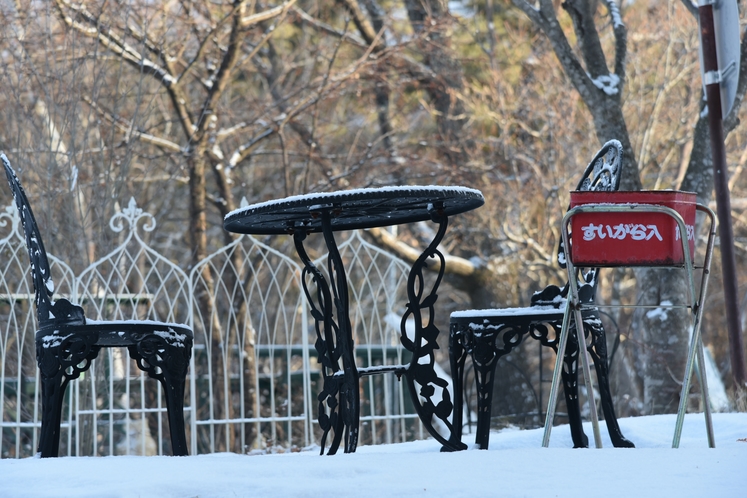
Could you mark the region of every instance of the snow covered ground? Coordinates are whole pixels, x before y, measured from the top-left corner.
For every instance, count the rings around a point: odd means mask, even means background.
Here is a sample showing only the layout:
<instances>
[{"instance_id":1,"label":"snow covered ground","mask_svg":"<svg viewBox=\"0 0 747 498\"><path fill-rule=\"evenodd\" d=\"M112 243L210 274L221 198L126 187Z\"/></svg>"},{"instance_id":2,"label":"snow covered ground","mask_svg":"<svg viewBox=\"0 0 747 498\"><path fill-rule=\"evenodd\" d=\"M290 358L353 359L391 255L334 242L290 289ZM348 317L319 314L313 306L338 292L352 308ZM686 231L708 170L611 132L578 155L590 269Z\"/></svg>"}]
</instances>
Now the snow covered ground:
<instances>
[{"instance_id":1,"label":"snow covered ground","mask_svg":"<svg viewBox=\"0 0 747 498\"><path fill-rule=\"evenodd\" d=\"M97 497L316 497L325 496L348 497L430 496L459 497L575 497L582 496L625 497L711 497L726 498L747 496L747 413L722 413L714 415L716 449L707 448L703 414L687 415L680 449L670 449L676 416L668 415L620 419L622 432L637 445L637 449L614 449L605 437L603 449L572 449L567 426L554 427L550 448L541 448L542 430L508 430L492 434L489 451L471 450L455 453L439 453L440 446L432 440L400 444L360 447L354 455L318 456L318 448L298 453L251 456L231 454L219 454L182 457L115 457L0 460L0 497ZM465 441L472 442L473 436L466 436Z\"/></svg>"}]
</instances>

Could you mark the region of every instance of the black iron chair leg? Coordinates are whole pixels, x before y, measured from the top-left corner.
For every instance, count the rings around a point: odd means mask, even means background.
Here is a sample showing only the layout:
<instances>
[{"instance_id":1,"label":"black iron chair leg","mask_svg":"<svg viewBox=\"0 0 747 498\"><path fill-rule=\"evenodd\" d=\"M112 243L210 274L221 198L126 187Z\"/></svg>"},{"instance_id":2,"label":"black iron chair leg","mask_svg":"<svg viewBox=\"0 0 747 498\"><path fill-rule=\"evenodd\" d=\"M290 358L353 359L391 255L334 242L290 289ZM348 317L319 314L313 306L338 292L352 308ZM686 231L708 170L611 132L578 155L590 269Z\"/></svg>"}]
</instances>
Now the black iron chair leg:
<instances>
[{"instance_id":1,"label":"black iron chair leg","mask_svg":"<svg viewBox=\"0 0 747 498\"><path fill-rule=\"evenodd\" d=\"M562 379L571 434L574 448L588 448L588 438L583 430L578 391L578 366L579 354L578 343L575 336L575 329L571 329L563 361L564 367L561 375Z\"/></svg>"},{"instance_id":2,"label":"black iron chair leg","mask_svg":"<svg viewBox=\"0 0 747 498\"><path fill-rule=\"evenodd\" d=\"M166 395L166 400L172 446L172 452L174 456L185 456L189 454L186 438L184 418L184 403L185 379L169 378L167 376L162 382Z\"/></svg>"},{"instance_id":3,"label":"black iron chair leg","mask_svg":"<svg viewBox=\"0 0 747 498\"><path fill-rule=\"evenodd\" d=\"M497 361L493 361L487 364L475 364L475 374L477 397L477 412L476 443L479 449L488 449L492 407L493 391Z\"/></svg>"},{"instance_id":4,"label":"black iron chair leg","mask_svg":"<svg viewBox=\"0 0 747 498\"><path fill-rule=\"evenodd\" d=\"M188 449L186 439L183 408L186 374L191 356L192 343L180 343L172 344L161 336L154 334L148 334L139 339L135 345L128 347L130 357L137 362L139 368L144 371L152 378L161 382L165 392L167 410L172 447L172 455L177 456L188 456Z\"/></svg>"},{"instance_id":5,"label":"black iron chair leg","mask_svg":"<svg viewBox=\"0 0 747 498\"><path fill-rule=\"evenodd\" d=\"M44 347L37 342L36 349L37 363L40 371L42 420L38 450L42 458L58 456L62 404L67 383L60 365L58 358L59 347Z\"/></svg>"},{"instance_id":6,"label":"black iron chair leg","mask_svg":"<svg viewBox=\"0 0 747 498\"><path fill-rule=\"evenodd\" d=\"M61 417L62 406L65 392L68 382L61 370L60 373L52 377L48 377L41 375L42 406L41 429L38 450L42 458L53 457L57 457L59 452Z\"/></svg>"},{"instance_id":7,"label":"black iron chair leg","mask_svg":"<svg viewBox=\"0 0 747 498\"><path fill-rule=\"evenodd\" d=\"M635 447L634 443L624 437L619 426L615 412L609 382L609 368L606 341L606 335L603 328L590 325L584 328L592 334L592 341L588 350L593 360L597 376L601 400L601 404L606 424L611 441L614 447L631 448Z\"/></svg>"},{"instance_id":8,"label":"black iron chair leg","mask_svg":"<svg viewBox=\"0 0 747 498\"><path fill-rule=\"evenodd\" d=\"M462 427L463 421L464 379L464 368L467 355L465 350L461 343L461 334L456 326L452 324L449 336L449 355L453 386L454 398L454 407L452 415L452 429L449 440L456 447L461 446ZM443 446L441 451L453 451L450 447Z\"/></svg>"},{"instance_id":9,"label":"black iron chair leg","mask_svg":"<svg viewBox=\"0 0 747 498\"><path fill-rule=\"evenodd\" d=\"M166 348L164 375L161 381L166 395L166 399L172 445L172 453L176 456L185 456L189 454L186 438L184 418L184 401L186 378L187 371L191 354L191 348L171 345Z\"/></svg>"},{"instance_id":10,"label":"black iron chair leg","mask_svg":"<svg viewBox=\"0 0 747 498\"><path fill-rule=\"evenodd\" d=\"M52 336L53 340L37 339L36 344L37 361L41 376L42 398L42 424L38 449L42 458L57 457L59 453L60 430L62 415L62 408L65 392L69 381L79 377L81 373L89 369L91 362L98 354L99 348L93 345L93 338L89 336L75 337L62 339Z\"/></svg>"}]
</instances>

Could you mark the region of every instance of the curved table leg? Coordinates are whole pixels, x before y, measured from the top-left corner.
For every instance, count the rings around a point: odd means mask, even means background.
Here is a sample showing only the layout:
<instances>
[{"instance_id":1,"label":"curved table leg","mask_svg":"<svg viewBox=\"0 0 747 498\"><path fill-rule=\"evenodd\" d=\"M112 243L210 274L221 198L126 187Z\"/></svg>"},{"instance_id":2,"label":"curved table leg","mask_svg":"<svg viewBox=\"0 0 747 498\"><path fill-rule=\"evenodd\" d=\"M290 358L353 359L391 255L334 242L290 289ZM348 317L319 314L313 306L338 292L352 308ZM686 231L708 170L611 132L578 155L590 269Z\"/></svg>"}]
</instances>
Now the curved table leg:
<instances>
[{"instance_id":1,"label":"curved table leg","mask_svg":"<svg viewBox=\"0 0 747 498\"><path fill-rule=\"evenodd\" d=\"M432 220L439 224L438 232L430 244L415 262L408 276L407 288L408 302L401 320L401 341L404 347L413 354L410 363L404 374L412 400L421 421L430 434L443 445L442 451L465 450L466 446L455 438L455 427L453 423L454 408L448 388L448 381L438 375L435 369L435 350L439 348L437 341L439 331L435 324L435 303L437 299L437 292L445 270L445 259L437 248L445 234L448 224L448 218L441 213L442 206L435 204L431 209ZM430 290L426 295L425 282L423 271L431 258L437 258L440 264L438 274ZM411 316L414 322L414 335L411 339L408 335L407 322ZM448 440L435 428L434 423L446 428L450 435ZM424 315L428 317L425 325Z\"/></svg>"},{"instance_id":2,"label":"curved table leg","mask_svg":"<svg viewBox=\"0 0 747 498\"><path fill-rule=\"evenodd\" d=\"M340 355L337 340L339 334L338 327L333 317L333 303L329 286L326 279L320 270L316 267L308 256L303 245L306 235L304 230L296 230L293 235L295 248L304 265L302 279L302 286L311 310L314 319L317 338L315 342L318 357L318 361L322 366L323 387L317 397L318 403L318 422L323 432L320 444L322 455L325 451L326 441L331 429L334 434L327 454L335 454L341 442L344 430L344 418L340 413L341 408L338 399L340 391L341 370L339 365ZM307 278L308 274L316 285L316 292L313 296L307 285Z\"/></svg>"},{"instance_id":3,"label":"curved table leg","mask_svg":"<svg viewBox=\"0 0 747 498\"><path fill-rule=\"evenodd\" d=\"M329 209L321 210L323 234L329 254L328 259L328 272L330 276L335 306L337 311L338 328L336 337L342 363L343 373L340 382L340 412L345 428L345 440L344 453L350 453L356 451L359 435L360 405L359 374L356 366L351 322L349 316L349 296L347 278L342 259L337 246L331 226L331 214Z\"/></svg>"}]
</instances>

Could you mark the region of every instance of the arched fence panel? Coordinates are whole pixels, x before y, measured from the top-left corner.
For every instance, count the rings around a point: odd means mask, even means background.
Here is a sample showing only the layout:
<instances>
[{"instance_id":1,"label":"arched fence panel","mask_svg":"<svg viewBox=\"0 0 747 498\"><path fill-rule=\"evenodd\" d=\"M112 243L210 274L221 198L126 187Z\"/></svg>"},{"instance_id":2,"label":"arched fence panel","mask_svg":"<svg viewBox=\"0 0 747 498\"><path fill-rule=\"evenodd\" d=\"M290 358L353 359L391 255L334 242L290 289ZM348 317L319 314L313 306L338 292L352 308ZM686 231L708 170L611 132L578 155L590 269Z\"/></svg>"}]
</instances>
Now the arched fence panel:
<instances>
[{"instance_id":1,"label":"arched fence panel","mask_svg":"<svg viewBox=\"0 0 747 498\"><path fill-rule=\"evenodd\" d=\"M190 323L192 301L189 278L181 268L153 249L145 238L157 227L154 217L138 207L132 198L127 207L114 215L110 221L110 228L119 237L118 244L114 249L91 264L77 278L77 301L83 306L87 318L102 320L151 320L181 323ZM79 430L75 451L76 455L171 454L166 403L161 384L139 369L125 348L102 348L91 369L71 386L75 396L76 426ZM188 405L184 415L190 417L192 407Z\"/></svg>"},{"instance_id":2,"label":"arched fence panel","mask_svg":"<svg viewBox=\"0 0 747 498\"><path fill-rule=\"evenodd\" d=\"M207 258L192 270L191 279L193 288L195 341L194 366L192 377L195 412L192 445L193 453L224 451L243 452L308 446L312 440L310 409L311 381L315 375L316 361L310 362L306 305L300 287L300 268L294 260L250 236L243 236L231 244Z\"/></svg>"}]
</instances>

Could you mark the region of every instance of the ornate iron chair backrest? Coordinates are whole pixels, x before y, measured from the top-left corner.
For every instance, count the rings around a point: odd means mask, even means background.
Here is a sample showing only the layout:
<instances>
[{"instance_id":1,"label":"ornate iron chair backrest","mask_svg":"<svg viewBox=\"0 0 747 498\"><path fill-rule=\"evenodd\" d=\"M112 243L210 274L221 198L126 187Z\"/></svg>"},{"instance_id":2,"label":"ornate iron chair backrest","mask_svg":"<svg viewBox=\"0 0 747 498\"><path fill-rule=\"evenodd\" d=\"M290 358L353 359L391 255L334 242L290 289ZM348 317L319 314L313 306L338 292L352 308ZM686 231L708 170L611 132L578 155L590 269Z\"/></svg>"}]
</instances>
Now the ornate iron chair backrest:
<instances>
[{"instance_id":1,"label":"ornate iron chair backrest","mask_svg":"<svg viewBox=\"0 0 747 498\"><path fill-rule=\"evenodd\" d=\"M619 141L613 139L604 144L587 166L581 179L576 187L576 191L617 191L620 184L623 160L623 148ZM597 276L599 269L595 268L580 269L582 284L579 288L581 302L594 302L596 289L598 282ZM567 282L561 290L552 285L532 296L531 305L553 305L557 307L561 304L556 297L567 298L569 286ZM558 263L561 268L566 268L566 252L561 238L558 251Z\"/></svg>"},{"instance_id":2,"label":"ornate iron chair backrest","mask_svg":"<svg viewBox=\"0 0 747 498\"><path fill-rule=\"evenodd\" d=\"M51 275L50 265L36 221L24 190L17 176L8 159L4 153L0 153L0 160L2 160L8 182L12 192L25 235L25 240L31 264L30 271L35 293L35 303L39 327L44 328L49 325L65 323L70 324L84 324L85 320L82 308L71 303L65 299L61 299L56 302L52 301L55 288Z\"/></svg>"}]
</instances>

